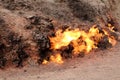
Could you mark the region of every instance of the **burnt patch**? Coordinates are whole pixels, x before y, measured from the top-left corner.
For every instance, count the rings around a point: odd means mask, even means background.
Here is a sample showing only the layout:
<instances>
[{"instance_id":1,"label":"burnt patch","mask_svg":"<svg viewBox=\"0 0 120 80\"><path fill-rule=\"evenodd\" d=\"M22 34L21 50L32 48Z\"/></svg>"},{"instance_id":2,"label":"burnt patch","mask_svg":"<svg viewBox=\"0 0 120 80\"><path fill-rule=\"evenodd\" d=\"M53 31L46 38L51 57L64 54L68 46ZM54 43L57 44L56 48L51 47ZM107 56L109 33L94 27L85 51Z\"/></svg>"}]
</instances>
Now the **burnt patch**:
<instances>
[{"instance_id":1,"label":"burnt patch","mask_svg":"<svg viewBox=\"0 0 120 80\"><path fill-rule=\"evenodd\" d=\"M18 43L22 42L22 36L19 36L19 35L12 32L8 35L8 39L9 41L8 42L13 45L20 44Z\"/></svg>"},{"instance_id":2,"label":"burnt patch","mask_svg":"<svg viewBox=\"0 0 120 80\"><path fill-rule=\"evenodd\" d=\"M41 20L41 18L37 16L33 16L29 18L31 22L31 24L35 25L39 25Z\"/></svg>"},{"instance_id":3,"label":"burnt patch","mask_svg":"<svg viewBox=\"0 0 120 80\"><path fill-rule=\"evenodd\" d=\"M17 67L23 67L23 62L30 56L25 52L24 47L22 47L20 46L16 52L18 57L18 58L12 61L15 63L17 63Z\"/></svg>"},{"instance_id":4,"label":"burnt patch","mask_svg":"<svg viewBox=\"0 0 120 80\"><path fill-rule=\"evenodd\" d=\"M40 57L38 61L39 65L40 64L42 63L44 59L49 60L50 55L49 54L51 53L47 53L50 51L50 41L48 37L41 33L37 33L39 34L34 34L34 39L37 44L38 48L39 57Z\"/></svg>"},{"instance_id":5,"label":"burnt patch","mask_svg":"<svg viewBox=\"0 0 120 80\"><path fill-rule=\"evenodd\" d=\"M25 26L25 28L31 30L35 30L32 32L35 32L35 34L39 32L39 31L44 33L49 36L50 34L51 36L53 31L54 33L55 28L53 24L51 19L49 18L43 17L38 15L34 15L36 16L33 16L26 19L31 23L29 25Z\"/></svg>"},{"instance_id":6,"label":"burnt patch","mask_svg":"<svg viewBox=\"0 0 120 80\"><path fill-rule=\"evenodd\" d=\"M3 69L5 67L6 63L7 59L6 61L6 58L2 57L0 57L0 68Z\"/></svg>"},{"instance_id":7,"label":"burnt patch","mask_svg":"<svg viewBox=\"0 0 120 80\"><path fill-rule=\"evenodd\" d=\"M113 47L112 46L111 42L110 44L109 41L108 36L104 36L98 43L97 47L101 49L105 49Z\"/></svg>"},{"instance_id":8,"label":"burnt patch","mask_svg":"<svg viewBox=\"0 0 120 80\"><path fill-rule=\"evenodd\" d=\"M4 25L5 23L5 22L1 17L0 19L0 25Z\"/></svg>"},{"instance_id":9,"label":"burnt patch","mask_svg":"<svg viewBox=\"0 0 120 80\"><path fill-rule=\"evenodd\" d=\"M62 51L61 56L66 59L68 58L72 58L72 52L74 48L70 43L67 47L62 47L61 50Z\"/></svg>"},{"instance_id":10,"label":"burnt patch","mask_svg":"<svg viewBox=\"0 0 120 80\"><path fill-rule=\"evenodd\" d=\"M4 68L6 64L6 60L7 61L5 57L5 45L4 44L0 42L0 68Z\"/></svg>"}]
</instances>

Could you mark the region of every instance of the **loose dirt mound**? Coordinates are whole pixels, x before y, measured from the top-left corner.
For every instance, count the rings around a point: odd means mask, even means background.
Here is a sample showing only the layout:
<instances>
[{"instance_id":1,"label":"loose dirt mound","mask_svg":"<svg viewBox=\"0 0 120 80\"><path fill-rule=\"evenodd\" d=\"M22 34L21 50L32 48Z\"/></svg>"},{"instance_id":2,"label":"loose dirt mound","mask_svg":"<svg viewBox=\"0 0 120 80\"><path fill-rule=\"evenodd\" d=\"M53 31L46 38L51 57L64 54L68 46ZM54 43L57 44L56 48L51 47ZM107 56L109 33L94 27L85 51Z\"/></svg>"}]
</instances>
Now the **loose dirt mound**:
<instances>
[{"instance_id":1,"label":"loose dirt mound","mask_svg":"<svg viewBox=\"0 0 120 80\"><path fill-rule=\"evenodd\" d=\"M73 28L79 28L83 29L87 31L91 25L96 24L98 24L103 27L107 25L108 23L114 25L112 26L116 26L114 30L116 31L119 30L118 23L117 25L117 20L112 16L111 9L115 6L111 6L111 1L100 1L98 0L94 2L90 0L89 1L85 0L86 1L78 0L72 0L48 1L42 1L24 0L20 1L16 0L1 0L0 14L0 48L1 52L0 65L2 68L6 65L5 64L9 65L12 63L16 64L16 66L22 66L23 62L29 57L34 60L38 60L38 63L41 63L43 60L49 54L45 52L48 51L50 47L50 42L47 36L51 37L55 36L55 32L59 29L63 29L64 30L70 26ZM114 4L116 3L113 0ZM44 51L44 55L42 54Z\"/></svg>"},{"instance_id":2,"label":"loose dirt mound","mask_svg":"<svg viewBox=\"0 0 120 80\"><path fill-rule=\"evenodd\" d=\"M100 29L105 27L108 23L113 25L111 26L115 26L114 31L120 31L119 23L120 19L120 5L119 7L120 1L118 0L94 0L96 1L90 0L20 0L0 0L0 68L2 69L6 69L0 71L0 80L17 80L21 79L28 80L37 80L41 79L50 80L81 80L79 79L86 80L99 80L97 79L104 80L120 80L120 70L119 72L120 64L119 60L120 58L119 52L120 48L119 43L113 48L107 48L111 46L108 41L108 38L103 38L103 40L99 42L101 44L97 46L101 48L100 49L106 48L108 49L103 51L101 50L95 50L89 54L84 57L84 53L78 56L82 58L76 58L72 60L70 59L72 54L68 54L67 57L69 56L68 61L67 59L63 65L59 65L52 63L45 65L37 66L42 63L44 59L49 60L49 57L51 54L49 37L53 37L55 36L55 32L59 29L66 30L71 25L72 29L79 28L82 30L88 31L89 28L94 24L99 24L96 26L102 27ZM110 32L110 34L114 35L116 39L120 38L117 35ZM25 66L21 69L17 71L16 66L19 67ZM70 47L66 49L72 49L72 47L68 46ZM71 51L65 50L69 53ZM65 57L67 55L61 54ZM12 67L12 69L9 68ZM65 49L67 48L62 48Z\"/></svg>"}]
</instances>

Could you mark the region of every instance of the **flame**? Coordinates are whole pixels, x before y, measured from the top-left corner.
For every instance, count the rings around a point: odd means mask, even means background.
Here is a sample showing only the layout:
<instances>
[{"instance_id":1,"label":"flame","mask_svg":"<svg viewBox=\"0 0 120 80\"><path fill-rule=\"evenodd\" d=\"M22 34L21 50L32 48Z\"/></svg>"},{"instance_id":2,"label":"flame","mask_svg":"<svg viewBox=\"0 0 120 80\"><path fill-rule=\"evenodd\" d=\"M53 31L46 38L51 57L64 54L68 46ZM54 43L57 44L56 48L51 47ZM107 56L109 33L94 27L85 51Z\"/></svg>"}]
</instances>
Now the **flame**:
<instances>
[{"instance_id":1,"label":"flame","mask_svg":"<svg viewBox=\"0 0 120 80\"><path fill-rule=\"evenodd\" d=\"M47 64L49 62L47 60L43 60L42 64Z\"/></svg>"},{"instance_id":2,"label":"flame","mask_svg":"<svg viewBox=\"0 0 120 80\"><path fill-rule=\"evenodd\" d=\"M108 40L110 44L111 43L114 46L117 42L115 38L113 37L115 36L111 36L106 30L102 29L101 30L104 32L100 32L100 30L96 25L93 25L89 30L88 32L81 30L78 28L74 29L70 30L72 29L67 29L63 31L63 30L60 29L56 32L55 37L49 37L51 45L51 48L50 49L54 51L56 50L60 50L63 47L65 47L69 45L70 44L72 44L73 49L72 51L73 55L77 55L81 53L81 52L88 53L92 50L98 48L97 46L99 42L99 40L100 42L103 37L104 39L104 36L108 36ZM50 61L61 64L65 61L62 60L62 57L60 53L59 54L57 53L55 54L50 56ZM113 32L114 32L113 28L115 27L109 24L107 26L110 31ZM44 59L43 64L47 64L49 62L45 60Z\"/></svg>"},{"instance_id":3,"label":"flame","mask_svg":"<svg viewBox=\"0 0 120 80\"><path fill-rule=\"evenodd\" d=\"M107 34L108 36L109 43L113 44L111 45L114 46L115 46L117 42L115 38L113 37L115 36L110 36L110 34L105 30L103 30L106 36ZM114 31L110 29L113 33Z\"/></svg>"},{"instance_id":4,"label":"flame","mask_svg":"<svg viewBox=\"0 0 120 80\"><path fill-rule=\"evenodd\" d=\"M57 53L58 54L52 55L50 57L50 61L55 63L62 64L63 63L62 56L61 55ZM43 60L42 64L47 64L49 62L47 60Z\"/></svg>"},{"instance_id":5,"label":"flame","mask_svg":"<svg viewBox=\"0 0 120 80\"><path fill-rule=\"evenodd\" d=\"M99 40L102 36L101 32L100 34L98 28L94 27L97 25L95 25L91 28L90 28L89 32L82 31L79 29L78 28L73 30L68 30L68 29L63 32L62 30L58 30L56 33L56 37L54 37L50 38L50 39L52 45L51 49L55 49L53 50L59 49L64 46L68 46L72 41L74 49L73 51L76 53L84 51L88 53L89 52L93 49L98 47L95 46L96 42L91 38L96 36L96 40Z\"/></svg>"},{"instance_id":6,"label":"flame","mask_svg":"<svg viewBox=\"0 0 120 80\"><path fill-rule=\"evenodd\" d=\"M113 28L115 27L110 24L108 24L107 26L112 32L116 32L112 29L115 29Z\"/></svg>"},{"instance_id":7,"label":"flame","mask_svg":"<svg viewBox=\"0 0 120 80\"><path fill-rule=\"evenodd\" d=\"M58 30L56 33L56 37L54 38L50 38L50 40L52 44L51 50L52 49L58 49L62 47L63 46L68 46L71 41L73 40L77 40L81 34L79 31L79 29L71 30L70 32L68 29L66 30L62 33L62 30Z\"/></svg>"},{"instance_id":8,"label":"flame","mask_svg":"<svg viewBox=\"0 0 120 80\"><path fill-rule=\"evenodd\" d=\"M113 45L111 46L115 46L117 42L114 37L110 37L109 40L109 42Z\"/></svg>"},{"instance_id":9,"label":"flame","mask_svg":"<svg viewBox=\"0 0 120 80\"><path fill-rule=\"evenodd\" d=\"M53 54L50 58L51 61L57 63L62 64L63 63L62 56L60 54L56 54L54 57Z\"/></svg>"}]
</instances>

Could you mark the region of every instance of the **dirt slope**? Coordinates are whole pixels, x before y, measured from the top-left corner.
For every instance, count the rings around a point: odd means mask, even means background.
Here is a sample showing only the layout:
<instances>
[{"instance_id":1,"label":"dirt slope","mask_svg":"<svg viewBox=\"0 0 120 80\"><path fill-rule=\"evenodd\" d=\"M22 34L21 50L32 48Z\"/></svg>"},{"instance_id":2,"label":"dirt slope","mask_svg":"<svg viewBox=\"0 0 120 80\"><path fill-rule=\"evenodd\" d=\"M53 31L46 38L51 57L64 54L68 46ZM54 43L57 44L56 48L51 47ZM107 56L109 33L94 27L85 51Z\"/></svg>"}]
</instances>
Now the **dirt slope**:
<instances>
[{"instance_id":1,"label":"dirt slope","mask_svg":"<svg viewBox=\"0 0 120 80\"><path fill-rule=\"evenodd\" d=\"M52 63L50 63L46 65L39 65L32 63L30 63L28 62L29 65L19 69L20 68L8 68L5 70L0 70L0 80L120 80L120 42L118 42L118 44L112 48L111 49L94 51L87 55L83 58L78 58L66 60L64 64L60 65ZM58 13L55 12L58 9L54 10L54 7L50 7L50 11L52 10L54 11L53 12L47 13L48 10L44 10L44 7L35 11L30 11L34 8L26 6L31 10L29 10L23 9L23 12L20 8L19 10L20 6L18 6L18 9L12 10L9 9L11 14L16 14L23 17L28 17L37 13L41 14L42 15L48 15L58 19L60 18L61 21L71 19L71 21L74 17L73 14L69 14L70 16L66 15L62 15L61 16L62 12L58 14ZM120 6L119 4L113 13L116 17L119 23L120 21ZM66 14L69 13L69 10L67 7L63 8L62 8L56 12L62 11L60 10L65 11ZM47 5L51 5L51 4L56 7L56 5L54 5L54 0L46 0L51 2ZM8 6L6 0L3 0L5 5L4 6ZM39 12L39 10L43 10L43 13ZM14 30L18 29L19 28L14 28ZM13 17L17 15L11 15ZM66 18L61 18L60 16L64 17ZM64 4L64 6L67 6L67 5ZM2 3L1 2L2 7L3 7ZM35 3L37 6L39 5ZM19 17L16 19L20 18L22 17ZM14 9L14 8L15 7L11 8ZM0 13L2 11L1 9ZM73 17L70 17L71 15ZM27 32L25 31L24 31L25 33ZM26 35L29 36L29 35L30 34ZM13 24L15 23L14 21ZM21 25L20 22L19 24ZM26 1L28 0L24 0ZM44 3L43 5L45 5ZM66 11L67 9L68 11ZM22 27L21 28L22 30ZM18 32L19 34L19 31Z\"/></svg>"},{"instance_id":2,"label":"dirt slope","mask_svg":"<svg viewBox=\"0 0 120 80\"><path fill-rule=\"evenodd\" d=\"M66 80L120 80L120 53L119 55L120 49L120 43L117 44L117 45L109 50L99 51L91 53L90 55L83 58L79 58L72 60L67 60L63 65L59 65L51 63L47 65L35 66L36 65L27 66L21 69L13 69L1 70L0 75L0 80L33 80Z\"/></svg>"}]
</instances>

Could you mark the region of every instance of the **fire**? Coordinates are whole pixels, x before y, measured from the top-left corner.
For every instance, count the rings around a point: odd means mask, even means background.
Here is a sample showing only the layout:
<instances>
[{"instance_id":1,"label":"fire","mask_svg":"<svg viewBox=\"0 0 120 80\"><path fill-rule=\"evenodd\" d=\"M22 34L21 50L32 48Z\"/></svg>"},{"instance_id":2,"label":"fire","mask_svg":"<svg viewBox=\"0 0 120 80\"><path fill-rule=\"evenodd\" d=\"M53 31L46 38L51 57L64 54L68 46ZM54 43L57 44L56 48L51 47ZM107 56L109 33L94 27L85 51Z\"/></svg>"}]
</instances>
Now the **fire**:
<instances>
[{"instance_id":1,"label":"fire","mask_svg":"<svg viewBox=\"0 0 120 80\"><path fill-rule=\"evenodd\" d=\"M62 56L61 55L57 53L58 54L52 55L50 57L50 61L55 63L62 64L63 63ZM45 60L41 63L43 64L47 64L48 62L49 61Z\"/></svg>"},{"instance_id":2,"label":"fire","mask_svg":"<svg viewBox=\"0 0 120 80\"><path fill-rule=\"evenodd\" d=\"M115 40L114 36L111 36L107 31L103 29L100 29L95 25L93 26L88 30L90 31L85 31L78 29L80 28L72 29L67 29L63 31L62 29L61 31L61 29L56 32L55 37L49 37L51 45L51 48L50 49L54 51L56 51L68 46L71 44L73 48L72 53L73 55L77 55L83 52L87 54L88 53L92 50L98 48L98 46L97 46L100 41L106 36L109 38L107 38L109 42L109 43L113 45L113 46L115 45L117 41ZM57 54L59 53L52 55L50 57L50 61L61 64L61 63L65 62L62 59L62 58L61 54ZM108 24L107 28L112 32L114 32L113 28L115 27L113 26L109 24ZM44 60L43 63L44 64L48 63L48 61Z\"/></svg>"},{"instance_id":3,"label":"fire","mask_svg":"<svg viewBox=\"0 0 120 80\"><path fill-rule=\"evenodd\" d=\"M42 64L47 64L49 62L47 60L43 60Z\"/></svg>"},{"instance_id":4,"label":"fire","mask_svg":"<svg viewBox=\"0 0 120 80\"><path fill-rule=\"evenodd\" d=\"M111 36L109 34L106 30L103 30L106 36L107 34L109 37L108 36L109 40L109 43L113 44L112 45L112 46L116 46L115 45L117 42L114 37L115 36ZM110 28L110 30L114 32L113 29Z\"/></svg>"},{"instance_id":5,"label":"fire","mask_svg":"<svg viewBox=\"0 0 120 80\"><path fill-rule=\"evenodd\" d=\"M112 31L114 32L113 28L114 30L114 28L115 27L110 24L108 24L108 28Z\"/></svg>"},{"instance_id":6,"label":"fire","mask_svg":"<svg viewBox=\"0 0 120 80\"><path fill-rule=\"evenodd\" d=\"M50 58L51 61L57 63L62 64L63 63L62 56L60 54L56 54L54 57L53 54Z\"/></svg>"},{"instance_id":7,"label":"fire","mask_svg":"<svg viewBox=\"0 0 120 80\"><path fill-rule=\"evenodd\" d=\"M101 32L100 34L98 28L95 28L95 24L89 31L90 32L86 32L79 29L78 28L73 30L68 30L68 29L63 32L62 30L58 30L56 33L56 37L54 37L50 38L50 39L52 45L51 49L55 49L53 50L59 49L64 46L68 46L72 41L74 49L73 51L76 53L82 52L83 51L87 52L87 53L91 51L92 49L96 48L98 48L94 45L97 44L92 38L93 37L95 37L98 41L102 36Z\"/></svg>"},{"instance_id":8,"label":"fire","mask_svg":"<svg viewBox=\"0 0 120 80\"><path fill-rule=\"evenodd\" d=\"M80 37L81 33L80 34L79 29L71 30L67 30L69 29L65 30L62 34L62 30L58 30L56 33L56 37L54 38L50 38L50 40L52 44L51 50L52 49L58 49L62 47L63 46L68 46L71 41L76 40Z\"/></svg>"}]
</instances>

